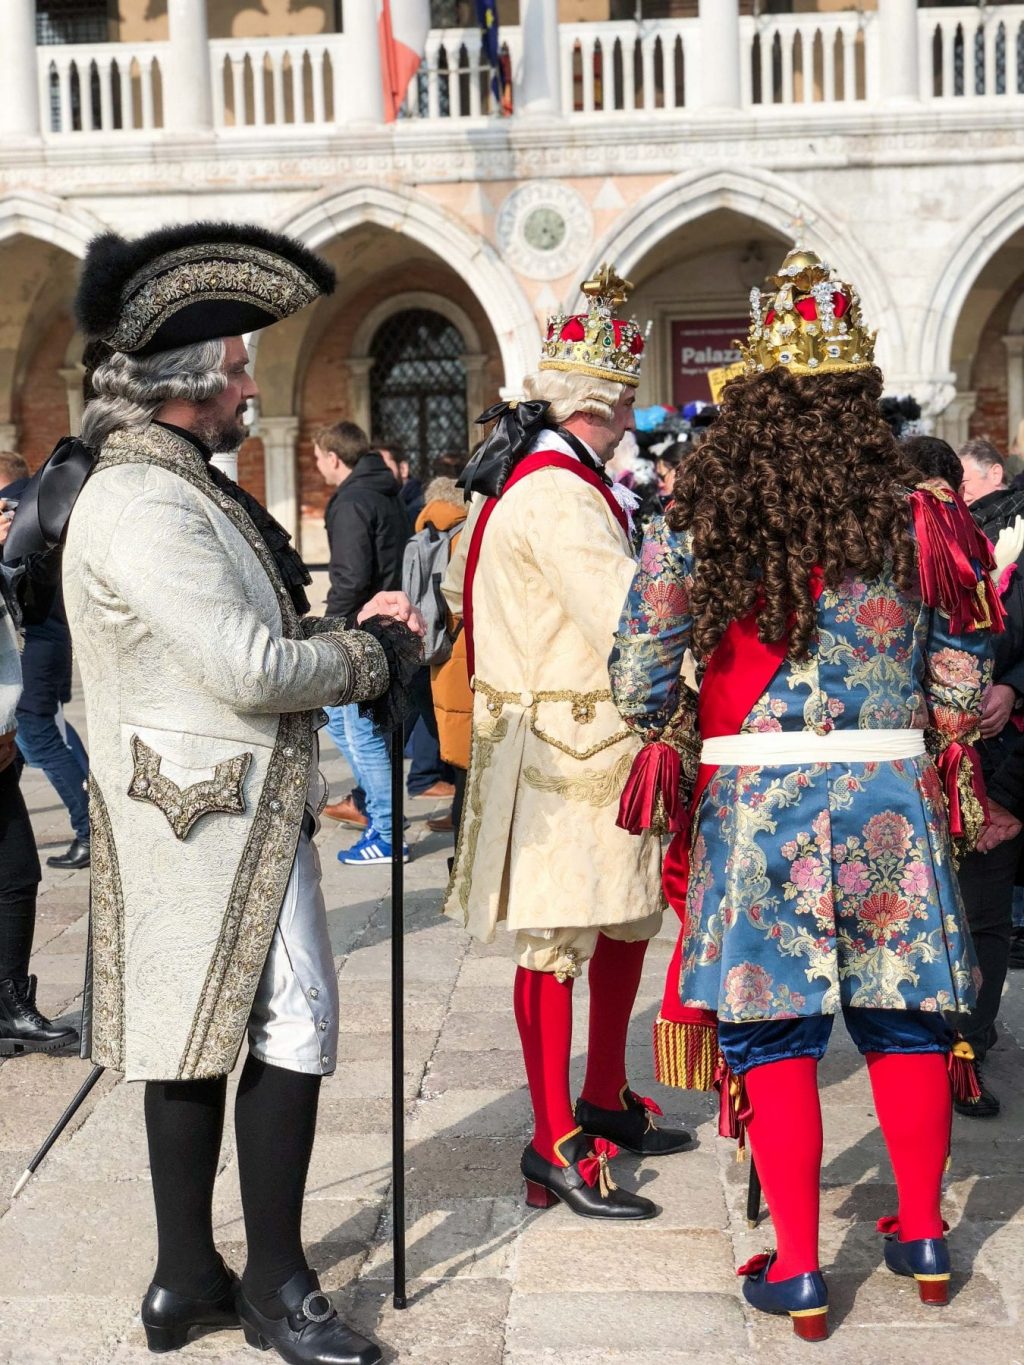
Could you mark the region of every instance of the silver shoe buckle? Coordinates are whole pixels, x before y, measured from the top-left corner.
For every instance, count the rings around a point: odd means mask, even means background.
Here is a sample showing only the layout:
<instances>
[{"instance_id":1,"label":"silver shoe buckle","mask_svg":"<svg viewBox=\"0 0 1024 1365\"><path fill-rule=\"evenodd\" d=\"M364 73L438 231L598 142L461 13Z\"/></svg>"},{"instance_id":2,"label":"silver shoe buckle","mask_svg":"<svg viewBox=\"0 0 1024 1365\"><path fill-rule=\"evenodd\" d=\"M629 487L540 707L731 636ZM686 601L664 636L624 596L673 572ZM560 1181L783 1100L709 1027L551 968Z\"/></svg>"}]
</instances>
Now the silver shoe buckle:
<instances>
[{"instance_id":1,"label":"silver shoe buckle","mask_svg":"<svg viewBox=\"0 0 1024 1365\"><path fill-rule=\"evenodd\" d=\"M333 1316L334 1310L329 1298L321 1289L307 1293L302 1303L302 1315L310 1321L318 1323L327 1321ZM324 1311L314 1311L313 1305L316 1300L327 1306Z\"/></svg>"}]
</instances>

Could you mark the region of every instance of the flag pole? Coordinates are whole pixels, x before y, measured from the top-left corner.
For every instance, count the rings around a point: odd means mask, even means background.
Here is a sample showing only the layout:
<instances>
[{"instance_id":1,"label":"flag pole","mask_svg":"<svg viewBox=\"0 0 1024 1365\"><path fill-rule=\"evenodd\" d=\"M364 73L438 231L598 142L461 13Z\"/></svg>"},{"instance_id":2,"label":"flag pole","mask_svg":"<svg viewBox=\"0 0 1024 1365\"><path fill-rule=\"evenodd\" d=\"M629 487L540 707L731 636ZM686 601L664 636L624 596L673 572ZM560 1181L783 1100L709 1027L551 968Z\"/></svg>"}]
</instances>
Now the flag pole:
<instances>
[{"instance_id":1,"label":"flag pole","mask_svg":"<svg viewBox=\"0 0 1024 1365\"><path fill-rule=\"evenodd\" d=\"M392 1043L392 1206L393 1228L393 1304L396 1309L407 1308L406 1285L405 1142L404 1123L404 737L404 724L400 721L392 733L392 779L391 802L392 828L391 905L391 1017Z\"/></svg>"}]
</instances>

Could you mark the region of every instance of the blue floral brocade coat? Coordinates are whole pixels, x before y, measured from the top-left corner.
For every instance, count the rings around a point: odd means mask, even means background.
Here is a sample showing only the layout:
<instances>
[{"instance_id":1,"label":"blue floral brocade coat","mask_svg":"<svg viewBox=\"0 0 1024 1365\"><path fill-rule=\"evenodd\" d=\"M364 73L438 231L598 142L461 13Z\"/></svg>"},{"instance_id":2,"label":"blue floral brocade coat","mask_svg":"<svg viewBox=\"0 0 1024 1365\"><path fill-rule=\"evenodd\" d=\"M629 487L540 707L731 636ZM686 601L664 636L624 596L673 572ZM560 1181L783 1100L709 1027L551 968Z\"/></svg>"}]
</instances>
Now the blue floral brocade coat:
<instances>
[{"instance_id":1,"label":"blue floral brocade coat","mask_svg":"<svg viewBox=\"0 0 1024 1365\"><path fill-rule=\"evenodd\" d=\"M975 1003L974 960L950 850L942 780L931 756L899 761L717 768L694 816L681 977L681 1004L715 1010L722 1021L737 1022L836 1013L840 1006L965 1011ZM899 588L888 569L871 582L851 576L836 590L825 589L818 603L818 630L806 661L785 661L740 727L742 732L925 729L930 753L975 736L988 664L988 632L953 636L947 618ZM672 532L661 518L650 526L610 659L613 697L628 725L655 740L677 711L683 655L690 641L689 601L694 559L688 534Z\"/></svg>"}]
</instances>

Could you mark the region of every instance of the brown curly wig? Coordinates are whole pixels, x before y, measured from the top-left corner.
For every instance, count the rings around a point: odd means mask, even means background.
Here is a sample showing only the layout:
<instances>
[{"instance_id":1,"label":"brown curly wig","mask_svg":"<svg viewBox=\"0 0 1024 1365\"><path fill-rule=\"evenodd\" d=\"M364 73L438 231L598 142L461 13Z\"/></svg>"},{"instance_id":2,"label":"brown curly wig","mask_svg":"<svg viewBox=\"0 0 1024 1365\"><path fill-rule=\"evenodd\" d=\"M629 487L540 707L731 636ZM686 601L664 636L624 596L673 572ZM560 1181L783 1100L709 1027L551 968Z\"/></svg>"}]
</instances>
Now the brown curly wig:
<instances>
[{"instance_id":1,"label":"brown curly wig","mask_svg":"<svg viewBox=\"0 0 1024 1365\"><path fill-rule=\"evenodd\" d=\"M695 566L692 600L694 651L707 658L732 620L744 617L757 605L760 640L773 643L787 637L791 659L806 658L816 626L816 609L809 583L810 570L819 564L827 586L835 589L850 571L872 579L890 562L897 582L906 590L917 580L905 490L921 479L906 462L878 406L884 380L878 369L802 377L780 367L732 382L726 387L720 414L697 449L681 464L667 521L673 529L692 531Z\"/></svg>"}]
</instances>

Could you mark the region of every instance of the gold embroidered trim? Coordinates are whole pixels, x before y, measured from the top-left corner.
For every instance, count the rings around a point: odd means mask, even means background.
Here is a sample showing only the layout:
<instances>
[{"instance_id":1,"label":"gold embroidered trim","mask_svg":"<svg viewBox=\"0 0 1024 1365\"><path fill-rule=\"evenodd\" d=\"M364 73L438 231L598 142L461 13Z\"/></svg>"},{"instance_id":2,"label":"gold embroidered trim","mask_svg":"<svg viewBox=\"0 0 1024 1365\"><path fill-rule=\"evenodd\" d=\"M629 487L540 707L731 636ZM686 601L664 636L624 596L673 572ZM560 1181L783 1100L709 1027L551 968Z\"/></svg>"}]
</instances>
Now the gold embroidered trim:
<instances>
[{"instance_id":1,"label":"gold embroidered trim","mask_svg":"<svg viewBox=\"0 0 1024 1365\"><path fill-rule=\"evenodd\" d=\"M599 807L604 807L618 800L627 780L634 756L630 753L623 753L612 768L604 772L591 770L572 778L549 775L532 765L525 767L522 772L524 781L533 789L556 794L567 800Z\"/></svg>"},{"instance_id":2,"label":"gold embroidered trim","mask_svg":"<svg viewBox=\"0 0 1024 1365\"><path fill-rule=\"evenodd\" d=\"M557 981L562 984L580 977L582 973L578 950L572 947L567 947L560 957L554 970L554 975Z\"/></svg>"},{"instance_id":3,"label":"gold embroidered trim","mask_svg":"<svg viewBox=\"0 0 1024 1365\"><path fill-rule=\"evenodd\" d=\"M483 815L482 785L484 774L491 765L495 748L508 734L508 718L500 718L487 733L474 723L467 783L466 802L469 818L464 814L460 823L449 885L446 895L446 907L453 894L457 894L459 905L463 913L463 923L467 926L469 915L469 895Z\"/></svg>"},{"instance_id":4,"label":"gold embroidered trim","mask_svg":"<svg viewBox=\"0 0 1024 1365\"><path fill-rule=\"evenodd\" d=\"M281 715L274 747L249 833L221 921L221 928L178 1069L178 1079L200 1079L230 1073L236 1060L292 868L303 815L314 748L313 712L295 712ZM272 556L245 510L211 484L202 458L188 442L157 426L113 432L101 451L96 469L128 464L154 465L175 474L217 503L258 558L276 592L285 639L304 639L301 623Z\"/></svg>"},{"instance_id":5,"label":"gold embroidered trim","mask_svg":"<svg viewBox=\"0 0 1024 1365\"><path fill-rule=\"evenodd\" d=\"M630 737L632 732L625 728L583 750L577 750L541 729L538 723L537 709L540 704L548 702L570 702L573 719L580 724L592 723L596 715L596 703L611 700L611 691L606 689L584 693L568 689L537 691L498 691L478 677L473 678L473 688L485 695L488 713L500 717L505 705L519 705L528 713L530 730L534 736L574 759L584 762Z\"/></svg>"},{"instance_id":6,"label":"gold embroidered trim","mask_svg":"<svg viewBox=\"0 0 1024 1365\"><path fill-rule=\"evenodd\" d=\"M162 757L136 734L130 739L134 769L127 795L132 799L153 804L166 817L177 839L184 840L192 827L203 815L211 813L245 813L245 805L242 784L252 762L252 754L247 752L216 764L213 779L205 779L183 788L161 772Z\"/></svg>"},{"instance_id":7,"label":"gold embroidered trim","mask_svg":"<svg viewBox=\"0 0 1024 1365\"><path fill-rule=\"evenodd\" d=\"M111 823L101 791L94 777L88 779L91 841L90 895L91 985L91 1021L82 1027L92 1034L91 1058L96 1064L118 1071L124 1070L124 942L125 930L123 898L117 855Z\"/></svg>"},{"instance_id":8,"label":"gold embroidered trim","mask_svg":"<svg viewBox=\"0 0 1024 1365\"><path fill-rule=\"evenodd\" d=\"M337 704L345 704L351 700L362 702L375 700L387 690L390 679L387 657L381 644L370 633L354 630L315 632L315 637L331 645L341 656L347 667L346 684L339 692L340 700Z\"/></svg>"},{"instance_id":9,"label":"gold embroidered trim","mask_svg":"<svg viewBox=\"0 0 1024 1365\"><path fill-rule=\"evenodd\" d=\"M231 301L250 304L272 314L278 320L300 310L320 296L314 284L301 269L274 253L253 246L224 242L213 247L219 259L210 259L210 244L185 247L160 257L133 277L130 291L124 294L117 329L104 340L117 351L132 352L147 344L163 324L177 312L197 301Z\"/></svg>"}]
</instances>

